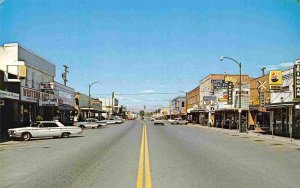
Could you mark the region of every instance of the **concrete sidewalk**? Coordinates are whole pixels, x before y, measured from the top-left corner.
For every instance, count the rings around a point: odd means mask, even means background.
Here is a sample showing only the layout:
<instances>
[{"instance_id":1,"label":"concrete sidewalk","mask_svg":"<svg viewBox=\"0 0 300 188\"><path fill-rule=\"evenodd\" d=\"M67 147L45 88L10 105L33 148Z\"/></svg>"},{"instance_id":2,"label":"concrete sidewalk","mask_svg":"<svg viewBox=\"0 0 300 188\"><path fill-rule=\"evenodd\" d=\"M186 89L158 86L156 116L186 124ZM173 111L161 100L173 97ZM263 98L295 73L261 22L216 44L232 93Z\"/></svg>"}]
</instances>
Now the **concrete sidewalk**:
<instances>
[{"instance_id":1,"label":"concrete sidewalk","mask_svg":"<svg viewBox=\"0 0 300 188\"><path fill-rule=\"evenodd\" d=\"M246 133L238 133L240 132L236 129L225 129L214 127L203 126L199 124L188 124L184 126L203 129L212 130L213 130L217 132L225 132L229 134L234 134L246 136L245 135L252 137L260 138L261 139L273 141L283 143L295 145L300 147L300 140L298 139L291 138L293 139L291 139L287 137L277 136L274 135L274 136L267 134L256 133L252 130L248 130L248 132Z\"/></svg>"}]
</instances>

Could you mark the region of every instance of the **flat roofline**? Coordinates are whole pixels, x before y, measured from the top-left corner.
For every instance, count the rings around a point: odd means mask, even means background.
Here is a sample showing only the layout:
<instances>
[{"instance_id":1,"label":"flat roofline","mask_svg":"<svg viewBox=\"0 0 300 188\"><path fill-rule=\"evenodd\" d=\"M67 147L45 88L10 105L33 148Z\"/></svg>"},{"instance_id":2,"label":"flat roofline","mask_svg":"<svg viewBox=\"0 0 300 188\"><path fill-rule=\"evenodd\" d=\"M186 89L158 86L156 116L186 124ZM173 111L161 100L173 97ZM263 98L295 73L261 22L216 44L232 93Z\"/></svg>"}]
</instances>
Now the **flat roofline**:
<instances>
[{"instance_id":1,"label":"flat roofline","mask_svg":"<svg viewBox=\"0 0 300 188\"><path fill-rule=\"evenodd\" d=\"M17 46L29 52L30 53L31 53L36 56L50 64L56 67L56 65L48 60L42 57L35 52L31 50L30 50L22 45L23 44L17 43L7 43L2 45L5 47L8 47Z\"/></svg>"}]
</instances>

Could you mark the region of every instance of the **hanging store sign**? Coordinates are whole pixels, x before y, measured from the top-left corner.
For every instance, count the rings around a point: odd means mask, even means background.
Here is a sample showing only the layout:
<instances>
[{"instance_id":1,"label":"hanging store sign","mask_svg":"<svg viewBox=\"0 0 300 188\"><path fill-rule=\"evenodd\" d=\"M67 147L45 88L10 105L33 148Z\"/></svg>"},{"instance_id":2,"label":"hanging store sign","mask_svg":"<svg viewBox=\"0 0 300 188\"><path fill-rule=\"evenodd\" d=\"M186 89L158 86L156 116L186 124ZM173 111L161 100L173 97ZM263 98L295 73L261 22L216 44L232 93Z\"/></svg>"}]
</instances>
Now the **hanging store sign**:
<instances>
[{"instance_id":1,"label":"hanging store sign","mask_svg":"<svg viewBox=\"0 0 300 188\"><path fill-rule=\"evenodd\" d=\"M6 98L10 99L19 100L19 94L6 91L0 90L0 98Z\"/></svg>"},{"instance_id":2,"label":"hanging store sign","mask_svg":"<svg viewBox=\"0 0 300 188\"><path fill-rule=\"evenodd\" d=\"M213 88L216 89L226 89L228 87L228 83L226 82L224 81L226 80L211 80L212 85L213 83Z\"/></svg>"},{"instance_id":3,"label":"hanging store sign","mask_svg":"<svg viewBox=\"0 0 300 188\"><path fill-rule=\"evenodd\" d=\"M294 100L300 100L300 64L296 64L295 66L294 64Z\"/></svg>"},{"instance_id":4,"label":"hanging store sign","mask_svg":"<svg viewBox=\"0 0 300 188\"><path fill-rule=\"evenodd\" d=\"M227 99L227 104L232 105L233 103L233 90L234 86L232 82L228 82L227 93L228 98Z\"/></svg>"},{"instance_id":5,"label":"hanging store sign","mask_svg":"<svg viewBox=\"0 0 300 188\"><path fill-rule=\"evenodd\" d=\"M39 106L58 106L58 102L57 99L43 99L41 100L40 98L39 102Z\"/></svg>"},{"instance_id":6,"label":"hanging store sign","mask_svg":"<svg viewBox=\"0 0 300 188\"><path fill-rule=\"evenodd\" d=\"M265 98L264 92L260 92L259 95L259 103L260 107L264 107L265 106L265 102L264 98Z\"/></svg>"},{"instance_id":7,"label":"hanging store sign","mask_svg":"<svg viewBox=\"0 0 300 188\"><path fill-rule=\"evenodd\" d=\"M281 90L282 84L282 71L270 71L269 76L269 80L270 90Z\"/></svg>"},{"instance_id":8,"label":"hanging store sign","mask_svg":"<svg viewBox=\"0 0 300 188\"><path fill-rule=\"evenodd\" d=\"M209 101L213 100L213 101L217 100L217 97L215 96L203 96L203 101Z\"/></svg>"},{"instance_id":9,"label":"hanging store sign","mask_svg":"<svg viewBox=\"0 0 300 188\"><path fill-rule=\"evenodd\" d=\"M228 99L226 98L218 98L218 102L227 102Z\"/></svg>"},{"instance_id":10,"label":"hanging store sign","mask_svg":"<svg viewBox=\"0 0 300 188\"><path fill-rule=\"evenodd\" d=\"M40 84L40 89L43 90L53 90L54 88L54 82L43 82L41 83Z\"/></svg>"}]
</instances>

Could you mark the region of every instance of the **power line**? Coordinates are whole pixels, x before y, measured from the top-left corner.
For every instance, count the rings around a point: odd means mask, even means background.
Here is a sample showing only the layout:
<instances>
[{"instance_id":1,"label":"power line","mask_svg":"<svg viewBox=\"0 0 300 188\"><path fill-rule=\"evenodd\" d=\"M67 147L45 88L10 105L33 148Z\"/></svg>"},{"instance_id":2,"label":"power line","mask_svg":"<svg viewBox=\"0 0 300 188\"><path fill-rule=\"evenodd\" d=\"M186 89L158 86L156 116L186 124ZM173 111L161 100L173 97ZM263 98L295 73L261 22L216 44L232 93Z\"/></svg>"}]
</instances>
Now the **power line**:
<instances>
[{"instance_id":1,"label":"power line","mask_svg":"<svg viewBox=\"0 0 300 188\"><path fill-rule=\"evenodd\" d=\"M123 96L138 95L142 95L140 96L147 95L167 95L171 94L169 95L176 94L178 95L179 93L177 92L175 93L126 93L128 94L124 93L122 93L124 94L120 93L115 94L119 96ZM93 95L112 95L110 94L90 94Z\"/></svg>"}]
</instances>

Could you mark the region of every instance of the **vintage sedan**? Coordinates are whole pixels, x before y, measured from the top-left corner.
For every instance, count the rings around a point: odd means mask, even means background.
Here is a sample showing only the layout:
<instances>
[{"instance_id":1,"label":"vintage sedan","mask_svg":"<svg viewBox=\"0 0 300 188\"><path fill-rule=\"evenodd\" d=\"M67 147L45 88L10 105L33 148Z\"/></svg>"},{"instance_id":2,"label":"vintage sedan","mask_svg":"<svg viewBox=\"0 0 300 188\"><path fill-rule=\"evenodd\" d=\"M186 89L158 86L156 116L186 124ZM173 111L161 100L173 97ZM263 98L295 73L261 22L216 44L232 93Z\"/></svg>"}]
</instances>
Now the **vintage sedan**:
<instances>
[{"instance_id":1,"label":"vintage sedan","mask_svg":"<svg viewBox=\"0 0 300 188\"><path fill-rule=\"evenodd\" d=\"M21 138L22 140L27 141L31 139L31 138L46 137L68 137L71 135L77 134L81 134L82 133L82 129L78 127L70 126L65 126L61 123L57 121L40 121L31 124L30 127L26 127L9 129L8 132L9 136L13 139L17 138Z\"/></svg>"},{"instance_id":2,"label":"vintage sedan","mask_svg":"<svg viewBox=\"0 0 300 188\"><path fill-rule=\"evenodd\" d=\"M107 126L107 123L102 121L100 121L94 118L89 118L84 121L78 122L75 125L82 128L98 128L102 126Z\"/></svg>"}]
</instances>

